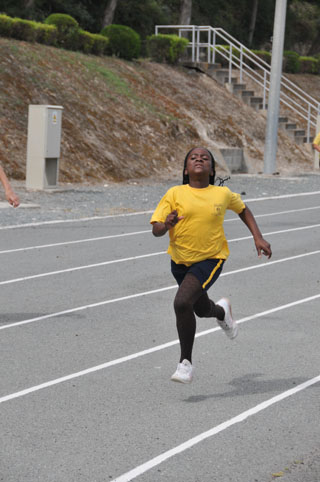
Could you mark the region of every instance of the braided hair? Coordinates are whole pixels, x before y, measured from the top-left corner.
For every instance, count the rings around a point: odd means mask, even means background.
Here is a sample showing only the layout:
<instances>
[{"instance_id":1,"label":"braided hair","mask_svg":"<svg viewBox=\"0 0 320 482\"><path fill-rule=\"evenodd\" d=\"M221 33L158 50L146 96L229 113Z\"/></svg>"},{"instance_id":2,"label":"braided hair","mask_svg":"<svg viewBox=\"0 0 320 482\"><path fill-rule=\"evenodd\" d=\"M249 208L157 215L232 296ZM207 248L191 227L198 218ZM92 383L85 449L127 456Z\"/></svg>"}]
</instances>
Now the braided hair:
<instances>
[{"instance_id":1,"label":"braided hair","mask_svg":"<svg viewBox=\"0 0 320 482\"><path fill-rule=\"evenodd\" d=\"M215 160L213 154L206 148L204 148L208 153L210 155L211 161L211 165L213 172L212 176L211 173L209 179L209 184L215 185L214 184L215 180L215 173L216 175L215 168ZM191 149L187 154L184 161L183 174L183 180L182 184L189 184L189 175L185 173L188 158L191 152L195 149L195 147Z\"/></svg>"}]
</instances>

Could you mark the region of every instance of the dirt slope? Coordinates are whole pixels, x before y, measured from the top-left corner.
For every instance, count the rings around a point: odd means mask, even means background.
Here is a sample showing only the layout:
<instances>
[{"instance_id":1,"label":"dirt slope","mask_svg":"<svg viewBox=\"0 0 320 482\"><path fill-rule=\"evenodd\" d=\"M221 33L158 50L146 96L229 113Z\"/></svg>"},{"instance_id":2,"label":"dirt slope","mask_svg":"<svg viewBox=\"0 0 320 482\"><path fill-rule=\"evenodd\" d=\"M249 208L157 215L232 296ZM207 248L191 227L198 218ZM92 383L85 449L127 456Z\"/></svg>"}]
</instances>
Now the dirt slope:
<instances>
[{"instance_id":1,"label":"dirt slope","mask_svg":"<svg viewBox=\"0 0 320 482\"><path fill-rule=\"evenodd\" d=\"M171 171L181 170L181 163L187 150L194 145L204 145L214 150L220 147L244 147L250 160L251 169L256 172L263 170L263 154L266 120L264 116L242 103L206 75L181 68L162 65L147 61L127 62L108 57L101 58L44 46L0 38L0 159L9 176L16 179L25 179L28 104L60 105L64 106L60 176L60 182L99 182L105 180L118 181L135 178L166 175ZM282 173L312 170L313 156L310 148L295 145L285 134L280 133L278 149L278 170ZM315 96L320 97L320 76L301 76L298 81ZM223 162L219 169L223 172Z\"/></svg>"}]
</instances>

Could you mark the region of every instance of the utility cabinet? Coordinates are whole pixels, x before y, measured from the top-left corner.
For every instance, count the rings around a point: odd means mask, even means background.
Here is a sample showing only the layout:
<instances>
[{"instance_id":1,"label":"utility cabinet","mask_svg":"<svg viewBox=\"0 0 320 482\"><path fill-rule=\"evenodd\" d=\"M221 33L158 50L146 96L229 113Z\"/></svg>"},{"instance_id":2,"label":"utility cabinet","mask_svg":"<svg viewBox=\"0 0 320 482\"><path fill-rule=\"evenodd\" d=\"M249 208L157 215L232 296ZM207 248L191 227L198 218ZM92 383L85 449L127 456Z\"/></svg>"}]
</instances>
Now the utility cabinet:
<instances>
[{"instance_id":1,"label":"utility cabinet","mask_svg":"<svg viewBox=\"0 0 320 482\"><path fill-rule=\"evenodd\" d=\"M28 120L27 160L26 165L26 187L30 189L49 189L57 186L58 179L61 137L61 132L62 116L63 106L41 105L29 105Z\"/></svg>"}]
</instances>

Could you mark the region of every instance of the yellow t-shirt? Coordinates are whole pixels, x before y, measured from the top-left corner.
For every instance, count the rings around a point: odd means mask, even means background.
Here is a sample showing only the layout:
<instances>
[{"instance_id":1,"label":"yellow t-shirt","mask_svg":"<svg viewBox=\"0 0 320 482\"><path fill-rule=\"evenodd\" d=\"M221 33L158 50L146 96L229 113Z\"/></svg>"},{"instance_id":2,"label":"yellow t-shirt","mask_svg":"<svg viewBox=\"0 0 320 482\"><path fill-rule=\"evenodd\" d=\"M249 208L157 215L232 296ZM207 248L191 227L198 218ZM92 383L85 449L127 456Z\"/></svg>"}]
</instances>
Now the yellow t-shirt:
<instances>
[{"instance_id":1,"label":"yellow t-shirt","mask_svg":"<svg viewBox=\"0 0 320 482\"><path fill-rule=\"evenodd\" d=\"M180 220L175 227L169 230L170 241L168 252L175 263L189 265L207 259L227 259L229 255L229 250L223 227L224 216L228 208L239 214L246 207L239 194L233 193L229 188L210 185L205 188L193 188L188 184L171 187L161 200L151 218L150 223L165 222L166 216L176 209L179 215L185 218Z\"/></svg>"},{"instance_id":2,"label":"yellow t-shirt","mask_svg":"<svg viewBox=\"0 0 320 482\"><path fill-rule=\"evenodd\" d=\"M317 144L315 145L320 146L320 131L316 136L313 141L313 144Z\"/></svg>"}]
</instances>

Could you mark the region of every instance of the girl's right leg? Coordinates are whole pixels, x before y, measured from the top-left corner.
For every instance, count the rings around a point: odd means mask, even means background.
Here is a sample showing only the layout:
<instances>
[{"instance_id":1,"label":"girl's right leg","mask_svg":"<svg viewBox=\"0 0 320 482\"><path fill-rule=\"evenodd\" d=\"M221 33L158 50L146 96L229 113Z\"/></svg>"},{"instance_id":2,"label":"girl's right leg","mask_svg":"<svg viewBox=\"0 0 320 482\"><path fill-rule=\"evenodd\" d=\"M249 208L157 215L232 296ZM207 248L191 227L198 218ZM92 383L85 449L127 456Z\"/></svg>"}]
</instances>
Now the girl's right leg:
<instances>
[{"instance_id":1,"label":"girl's right leg","mask_svg":"<svg viewBox=\"0 0 320 482\"><path fill-rule=\"evenodd\" d=\"M219 306L214 304L208 297L207 293L202 288L200 281L191 273L187 273L184 278L179 288L174 301L174 308L176 316L176 324L180 343L181 351L180 364L185 358L192 363L192 352L196 329L196 319L194 314L194 310L199 317L215 317L221 319L224 317L224 310Z\"/></svg>"},{"instance_id":2,"label":"girl's right leg","mask_svg":"<svg viewBox=\"0 0 320 482\"><path fill-rule=\"evenodd\" d=\"M202 316L224 316L224 312L222 308L212 302L208 297L206 292L204 292L200 282L196 276L191 273L187 273L181 283L176 295L174 302L174 307L176 315L176 324L179 337L181 352L180 360L176 372L172 375L171 380L183 383L190 383L193 377L192 356L192 352L196 329L196 320L194 312L194 307L199 305L198 313L201 311Z\"/></svg>"},{"instance_id":3,"label":"girl's right leg","mask_svg":"<svg viewBox=\"0 0 320 482\"><path fill-rule=\"evenodd\" d=\"M174 308L176 316L176 324L179 337L181 352L180 363L185 359L192 363L192 352L196 329L196 320L193 309L194 304L201 294L202 290L199 280L193 274L186 274L183 281L179 287L174 302Z\"/></svg>"}]
</instances>

